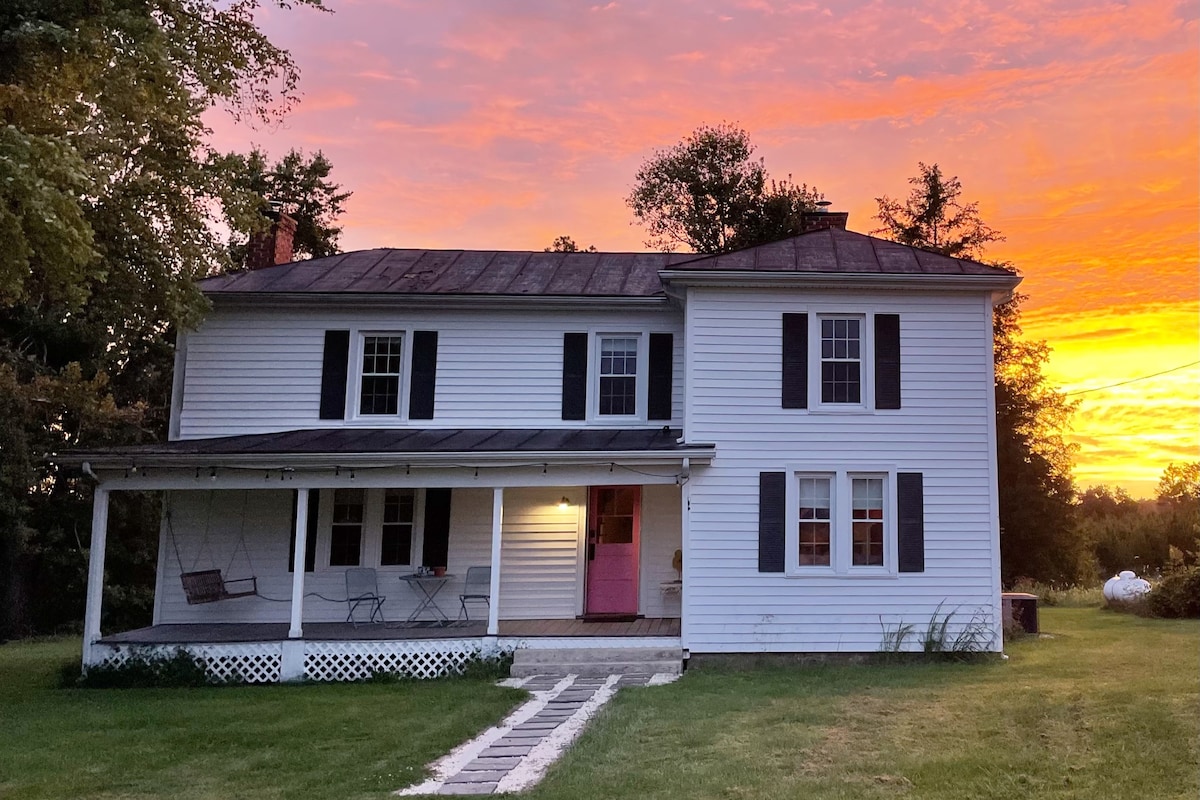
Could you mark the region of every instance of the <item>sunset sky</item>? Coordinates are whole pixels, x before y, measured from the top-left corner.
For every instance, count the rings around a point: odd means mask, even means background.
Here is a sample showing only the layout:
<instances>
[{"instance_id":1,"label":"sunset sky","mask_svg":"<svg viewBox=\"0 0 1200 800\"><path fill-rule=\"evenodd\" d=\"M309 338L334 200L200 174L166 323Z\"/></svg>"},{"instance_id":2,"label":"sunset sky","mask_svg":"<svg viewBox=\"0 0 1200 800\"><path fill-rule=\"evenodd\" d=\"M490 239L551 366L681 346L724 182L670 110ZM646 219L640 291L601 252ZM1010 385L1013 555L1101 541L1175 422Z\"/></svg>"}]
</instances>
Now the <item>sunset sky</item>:
<instances>
[{"instance_id":1,"label":"sunset sky","mask_svg":"<svg viewBox=\"0 0 1200 800\"><path fill-rule=\"evenodd\" d=\"M591 4L557 0L422 3L397 0L326 0L335 13L270 11L262 26L275 43L290 50L303 71L302 102L278 129L251 129L215 112L209 118L217 148L246 151L254 143L277 157L291 148L324 151L334 165L334 179L354 192L343 218L342 249L394 247L541 249L562 233L603 250L645 250L624 201L639 163L704 123L733 122L748 130L770 174L814 185L864 233L876 228L874 197L904 196L921 160L958 177L989 223L1007 236L988 256L1011 261L1024 273L1025 333L1053 347L1048 374L1080 401L1071 438L1078 446L1075 473L1079 487L1108 482L1149 497L1167 462L1200 461L1200 278L1198 271L1200 146L1200 4L1189 2L1000 0L965 2L692 2L661 0ZM1172 368L1169 374L1105 388Z\"/></svg>"}]
</instances>

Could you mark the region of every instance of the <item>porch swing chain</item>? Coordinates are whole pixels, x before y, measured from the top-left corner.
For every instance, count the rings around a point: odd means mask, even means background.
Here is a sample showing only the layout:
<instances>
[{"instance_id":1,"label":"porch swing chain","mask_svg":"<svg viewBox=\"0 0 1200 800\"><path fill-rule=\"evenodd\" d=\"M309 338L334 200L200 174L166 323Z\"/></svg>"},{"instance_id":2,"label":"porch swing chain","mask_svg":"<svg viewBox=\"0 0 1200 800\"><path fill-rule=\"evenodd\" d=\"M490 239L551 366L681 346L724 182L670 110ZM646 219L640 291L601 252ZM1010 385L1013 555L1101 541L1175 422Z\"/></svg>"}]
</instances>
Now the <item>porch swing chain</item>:
<instances>
[{"instance_id":1,"label":"porch swing chain","mask_svg":"<svg viewBox=\"0 0 1200 800\"><path fill-rule=\"evenodd\" d=\"M208 545L215 491L209 491L205 527L190 570L185 568L173 523L172 504L173 494L168 490L164 512L168 533L178 566L181 574L195 571L203 554L209 549ZM248 508L249 490L244 490L243 495L243 504L238 539L223 574L229 575L240 547L252 578L257 576L245 539L245 521ZM212 560L210 551L210 564L216 566Z\"/></svg>"},{"instance_id":2,"label":"porch swing chain","mask_svg":"<svg viewBox=\"0 0 1200 800\"><path fill-rule=\"evenodd\" d=\"M168 490L165 505L165 515L167 530L179 569L181 574L186 573L173 524L172 505L173 494ZM250 571L252 577L257 577L245 539L245 522L248 505L249 489L243 493L243 505L239 535L239 543ZM215 492L210 491L204 534L192 566L193 572L208 542L213 501ZM304 597L315 597L330 602L341 603L346 602L346 598L331 598L316 592L306 592ZM275 602L291 603L291 598L274 598L255 592L260 599ZM224 573L228 575L237 555L236 545Z\"/></svg>"}]
</instances>

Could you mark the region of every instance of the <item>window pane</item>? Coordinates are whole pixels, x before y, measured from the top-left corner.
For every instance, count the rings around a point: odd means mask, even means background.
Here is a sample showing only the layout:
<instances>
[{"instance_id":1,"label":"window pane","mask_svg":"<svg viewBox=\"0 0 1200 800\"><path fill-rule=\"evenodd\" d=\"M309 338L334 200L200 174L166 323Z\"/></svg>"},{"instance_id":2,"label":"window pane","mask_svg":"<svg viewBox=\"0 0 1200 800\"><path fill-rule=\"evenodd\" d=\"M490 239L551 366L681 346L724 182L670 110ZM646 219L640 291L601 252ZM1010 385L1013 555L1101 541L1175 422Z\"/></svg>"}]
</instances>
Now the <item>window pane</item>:
<instances>
[{"instance_id":1,"label":"window pane","mask_svg":"<svg viewBox=\"0 0 1200 800\"><path fill-rule=\"evenodd\" d=\"M879 522L853 522L853 553L852 562L853 566L880 566L884 565L883 552L883 524Z\"/></svg>"},{"instance_id":2,"label":"window pane","mask_svg":"<svg viewBox=\"0 0 1200 800\"><path fill-rule=\"evenodd\" d=\"M801 522L799 528L799 566L830 566L830 523L818 522Z\"/></svg>"}]
</instances>

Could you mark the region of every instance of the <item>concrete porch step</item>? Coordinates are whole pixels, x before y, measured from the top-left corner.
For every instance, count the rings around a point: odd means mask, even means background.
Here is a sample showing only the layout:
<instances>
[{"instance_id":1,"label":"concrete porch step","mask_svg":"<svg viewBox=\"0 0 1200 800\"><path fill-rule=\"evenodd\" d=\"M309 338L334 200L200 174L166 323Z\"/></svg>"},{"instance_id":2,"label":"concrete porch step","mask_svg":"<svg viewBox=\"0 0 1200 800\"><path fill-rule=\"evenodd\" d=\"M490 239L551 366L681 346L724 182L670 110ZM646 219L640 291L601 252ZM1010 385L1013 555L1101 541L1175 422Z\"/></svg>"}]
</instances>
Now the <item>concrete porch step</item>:
<instances>
[{"instance_id":1,"label":"concrete porch step","mask_svg":"<svg viewBox=\"0 0 1200 800\"><path fill-rule=\"evenodd\" d=\"M514 660L511 670L512 677L528 677L538 675L556 675L575 674L583 676L593 676L623 673L655 673L682 674L683 652L681 648L624 647L620 648L603 648L519 649L514 652Z\"/></svg>"}]
</instances>

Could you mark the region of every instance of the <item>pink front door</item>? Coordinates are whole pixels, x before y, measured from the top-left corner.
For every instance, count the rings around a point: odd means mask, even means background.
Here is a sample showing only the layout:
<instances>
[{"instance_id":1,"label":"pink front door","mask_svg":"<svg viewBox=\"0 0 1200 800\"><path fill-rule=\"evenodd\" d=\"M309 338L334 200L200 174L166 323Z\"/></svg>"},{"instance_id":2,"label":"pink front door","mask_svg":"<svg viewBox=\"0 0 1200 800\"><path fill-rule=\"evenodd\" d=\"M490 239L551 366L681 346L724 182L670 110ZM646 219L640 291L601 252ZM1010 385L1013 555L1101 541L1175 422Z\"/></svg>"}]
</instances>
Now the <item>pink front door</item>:
<instances>
[{"instance_id":1,"label":"pink front door","mask_svg":"<svg viewBox=\"0 0 1200 800\"><path fill-rule=\"evenodd\" d=\"M640 486L611 486L607 487L592 487L589 498L585 614L636 614L638 610L638 563L640 516Z\"/></svg>"}]
</instances>

